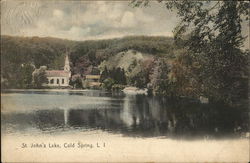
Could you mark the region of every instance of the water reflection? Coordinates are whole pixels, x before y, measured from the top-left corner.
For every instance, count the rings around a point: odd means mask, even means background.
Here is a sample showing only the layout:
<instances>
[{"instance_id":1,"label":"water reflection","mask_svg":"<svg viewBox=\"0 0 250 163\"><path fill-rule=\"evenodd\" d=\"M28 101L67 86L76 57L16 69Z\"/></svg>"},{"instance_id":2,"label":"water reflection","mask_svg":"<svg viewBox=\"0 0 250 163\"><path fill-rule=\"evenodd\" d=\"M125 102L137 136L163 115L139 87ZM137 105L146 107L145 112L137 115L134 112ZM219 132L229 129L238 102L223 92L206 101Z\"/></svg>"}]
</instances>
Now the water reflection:
<instances>
[{"instance_id":1,"label":"water reflection","mask_svg":"<svg viewBox=\"0 0 250 163\"><path fill-rule=\"evenodd\" d=\"M31 106L26 106L28 111L21 112L17 109L12 112L2 112L2 129L5 133L10 132L29 132L33 131L40 132L46 132L61 133L65 131L92 129L99 129L114 133L120 133L126 136L153 137L158 136L175 137L199 137L210 136L214 137L227 136L237 136L248 131L248 114L249 114L247 106L243 106L236 108L227 107L221 104L201 104L195 101L187 100L188 99L171 100L161 97L149 97L142 95L130 95L124 96L119 95L114 97L110 96L109 100L100 98L98 102L92 101L93 105L88 101L88 105L84 105L86 100L90 99L84 98L77 102L82 104L77 107L63 107L46 109L46 105L45 105L39 109L32 110ZM79 100L80 98L67 94L67 100L72 102L72 98ZM22 105L26 103L23 96ZM55 95L54 100L60 97ZM113 100L117 98L120 100ZM101 94L103 97L105 94Z\"/></svg>"}]
</instances>

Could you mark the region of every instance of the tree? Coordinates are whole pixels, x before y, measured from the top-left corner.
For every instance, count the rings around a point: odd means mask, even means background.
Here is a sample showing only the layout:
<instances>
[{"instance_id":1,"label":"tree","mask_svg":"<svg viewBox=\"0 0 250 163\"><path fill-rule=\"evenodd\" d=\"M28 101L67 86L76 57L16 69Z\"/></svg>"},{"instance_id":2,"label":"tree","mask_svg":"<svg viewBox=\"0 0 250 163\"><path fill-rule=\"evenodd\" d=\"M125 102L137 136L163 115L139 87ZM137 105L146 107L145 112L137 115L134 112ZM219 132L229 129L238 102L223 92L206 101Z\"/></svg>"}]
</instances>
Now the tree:
<instances>
[{"instance_id":1,"label":"tree","mask_svg":"<svg viewBox=\"0 0 250 163\"><path fill-rule=\"evenodd\" d=\"M102 87L107 90L111 90L113 85L115 84L115 82L112 78L108 78L104 80L103 83Z\"/></svg>"},{"instance_id":2,"label":"tree","mask_svg":"<svg viewBox=\"0 0 250 163\"><path fill-rule=\"evenodd\" d=\"M172 85L172 89L177 96L178 96L199 97L201 94L200 89L201 91L201 86L202 84L200 78L196 78L199 76L201 69L201 65L197 62L194 61L192 56L188 54L188 51L182 49L175 52L176 53L176 57L173 62L172 67L168 75L169 81Z\"/></svg>"},{"instance_id":3,"label":"tree","mask_svg":"<svg viewBox=\"0 0 250 163\"><path fill-rule=\"evenodd\" d=\"M73 75L71 78L70 83L71 86L72 84L73 88L84 88L82 87L88 88L89 87L89 83L84 83L83 84L82 79L80 74L75 74L77 75Z\"/></svg>"},{"instance_id":4,"label":"tree","mask_svg":"<svg viewBox=\"0 0 250 163\"><path fill-rule=\"evenodd\" d=\"M242 92L247 90L247 85L243 91L240 87L244 81L244 77L247 76L247 57L248 53L244 52L241 48L243 44L244 39L241 33L241 6L239 2L236 1L224 2L218 12L218 16L215 19L215 23L214 28L220 33L212 40L211 45L213 48L210 53L208 52L209 55L215 55L209 58L210 64L218 63L215 66L216 69L212 70L211 75L213 78L211 79L219 82L215 84L217 86L216 89L212 89L217 92L219 98L231 103L236 99L243 97L239 96ZM208 82L207 85L209 90L211 88Z\"/></svg>"},{"instance_id":5,"label":"tree","mask_svg":"<svg viewBox=\"0 0 250 163\"><path fill-rule=\"evenodd\" d=\"M244 93L247 89L246 81L248 77L247 67L248 53L242 49L244 38L242 35L241 30L242 20L249 20L249 2L243 1L209 1L211 0L203 1L175 1L158 1L165 5L167 9L176 11L180 19L179 23L174 30L174 37L177 47L187 50L187 55L189 55L192 62L188 65L180 64L179 68L188 67L192 75L194 74L190 80L198 81L201 83L201 87L196 87L200 90L194 89L198 93L197 96L204 95L214 100L223 101L230 104L236 99L242 98ZM135 6L148 5L149 1L143 1L134 1ZM199 68L192 66L195 62Z\"/></svg>"},{"instance_id":6,"label":"tree","mask_svg":"<svg viewBox=\"0 0 250 163\"><path fill-rule=\"evenodd\" d=\"M170 88L169 90L170 85L169 78L168 80L168 75L170 70L169 66L163 58L161 58L155 61L155 65L153 69L153 73L150 76L150 87L152 87L154 95L155 94L168 95L172 96L173 94L173 93Z\"/></svg>"},{"instance_id":7,"label":"tree","mask_svg":"<svg viewBox=\"0 0 250 163\"><path fill-rule=\"evenodd\" d=\"M113 73L113 78L116 84L121 84L125 85L126 83L126 78L124 69L123 69L119 67L115 69L114 68L113 72L110 73Z\"/></svg>"},{"instance_id":8,"label":"tree","mask_svg":"<svg viewBox=\"0 0 250 163\"><path fill-rule=\"evenodd\" d=\"M43 84L47 84L48 82L48 80L46 76L46 66L41 66L40 68L35 70L32 74L33 78L33 81L32 82L34 87L37 88L42 88L43 86Z\"/></svg>"},{"instance_id":9,"label":"tree","mask_svg":"<svg viewBox=\"0 0 250 163\"><path fill-rule=\"evenodd\" d=\"M119 67L118 68L112 67L114 68L110 70L109 71L105 65L103 72L101 74L100 81L102 82L109 78L113 80L114 82L114 84L120 84L125 85L126 83L126 77L124 69L123 69Z\"/></svg>"},{"instance_id":10,"label":"tree","mask_svg":"<svg viewBox=\"0 0 250 163\"><path fill-rule=\"evenodd\" d=\"M32 73L34 70L35 69L34 66L33 66L29 64L23 64L21 68L20 74L20 78L19 81L20 79L21 88L28 88L32 87Z\"/></svg>"},{"instance_id":11,"label":"tree","mask_svg":"<svg viewBox=\"0 0 250 163\"><path fill-rule=\"evenodd\" d=\"M120 74L120 78L121 84L126 85L127 84L126 73L125 75L125 71L122 67Z\"/></svg>"},{"instance_id":12,"label":"tree","mask_svg":"<svg viewBox=\"0 0 250 163\"><path fill-rule=\"evenodd\" d=\"M150 81L149 77L152 70L153 66L154 63L152 58L150 58L137 62L132 62L134 63L130 65L131 70L128 72L128 76L127 76L129 84L135 86L139 88L146 88L148 83L150 82Z\"/></svg>"},{"instance_id":13,"label":"tree","mask_svg":"<svg viewBox=\"0 0 250 163\"><path fill-rule=\"evenodd\" d=\"M108 78L109 74L107 67L105 66L104 70L102 72L100 78L101 83L102 82L106 79Z\"/></svg>"}]
</instances>

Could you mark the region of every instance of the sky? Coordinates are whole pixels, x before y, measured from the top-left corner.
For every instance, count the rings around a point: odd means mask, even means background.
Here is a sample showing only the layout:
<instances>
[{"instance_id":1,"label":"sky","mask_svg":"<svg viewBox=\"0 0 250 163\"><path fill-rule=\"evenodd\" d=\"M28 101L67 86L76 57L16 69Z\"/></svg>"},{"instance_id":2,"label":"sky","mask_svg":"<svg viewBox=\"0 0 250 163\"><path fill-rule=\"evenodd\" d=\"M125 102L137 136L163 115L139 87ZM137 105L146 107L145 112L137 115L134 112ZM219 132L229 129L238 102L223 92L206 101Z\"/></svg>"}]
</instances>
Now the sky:
<instances>
[{"instance_id":1,"label":"sky","mask_svg":"<svg viewBox=\"0 0 250 163\"><path fill-rule=\"evenodd\" d=\"M110 1L62 0L1 0L1 35L27 36L54 37L72 40L82 40L105 39L136 35L167 36L173 36L173 29L178 24L179 20L176 13L170 11L165 8L164 4L156 1L151 1L147 7L132 7L131 0L125 1ZM242 28L243 37L249 35L249 22L244 22ZM249 49L249 37L247 37L243 47Z\"/></svg>"},{"instance_id":2,"label":"sky","mask_svg":"<svg viewBox=\"0 0 250 163\"><path fill-rule=\"evenodd\" d=\"M131 1L73 1L68 0L52 1L23 1L19 0L17 1L1 0L1 34L4 35L30 36L51 37L55 37L73 40L105 39L132 35L173 36L172 31L179 21L175 13L167 10L164 5L157 2L151 2L148 7L132 7L130 3Z\"/></svg>"}]
</instances>

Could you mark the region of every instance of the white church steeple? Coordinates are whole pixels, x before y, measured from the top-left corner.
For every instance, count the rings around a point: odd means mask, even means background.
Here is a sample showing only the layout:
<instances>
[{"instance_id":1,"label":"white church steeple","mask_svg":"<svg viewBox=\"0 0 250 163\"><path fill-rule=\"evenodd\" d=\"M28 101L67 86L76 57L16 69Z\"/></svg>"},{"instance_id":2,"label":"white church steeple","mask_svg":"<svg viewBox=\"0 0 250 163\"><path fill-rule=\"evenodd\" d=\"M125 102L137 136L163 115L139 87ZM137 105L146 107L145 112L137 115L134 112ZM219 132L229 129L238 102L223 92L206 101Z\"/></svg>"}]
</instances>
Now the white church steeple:
<instances>
[{"instance_id":1,"label":"white church steeple","mask_svg":"<svg viewBox=\"0 0 250 163\"><path fill-rule=\"evenodd\" d=\"M70 72L68 71L70 71L70 66L68 54L66 54L65 60L64 71Z\"/></svg>"}]
</instances>

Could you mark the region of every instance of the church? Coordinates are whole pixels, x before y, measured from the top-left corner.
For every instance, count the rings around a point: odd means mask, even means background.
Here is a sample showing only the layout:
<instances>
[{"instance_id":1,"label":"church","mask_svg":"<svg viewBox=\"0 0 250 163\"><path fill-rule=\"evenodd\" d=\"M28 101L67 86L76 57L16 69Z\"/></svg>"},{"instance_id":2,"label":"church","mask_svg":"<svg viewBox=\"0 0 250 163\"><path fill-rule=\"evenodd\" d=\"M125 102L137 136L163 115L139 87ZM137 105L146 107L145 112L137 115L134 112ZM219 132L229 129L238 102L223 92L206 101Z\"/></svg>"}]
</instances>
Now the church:
<instances>
[{"instance_id":1,"label":"church","mask_svg":"<svg viewBox=\"0 0 250 163\"><path fill-rule=\"evenodd\" d=\"M69 59L69 57L66 53L65 60L64 70L46 70L45 73L46 71L46 76L48 79L48 84L47 82L46 86L53 87L68 87L69 85L71 75Z\"/></svg>"}]
</instances>

